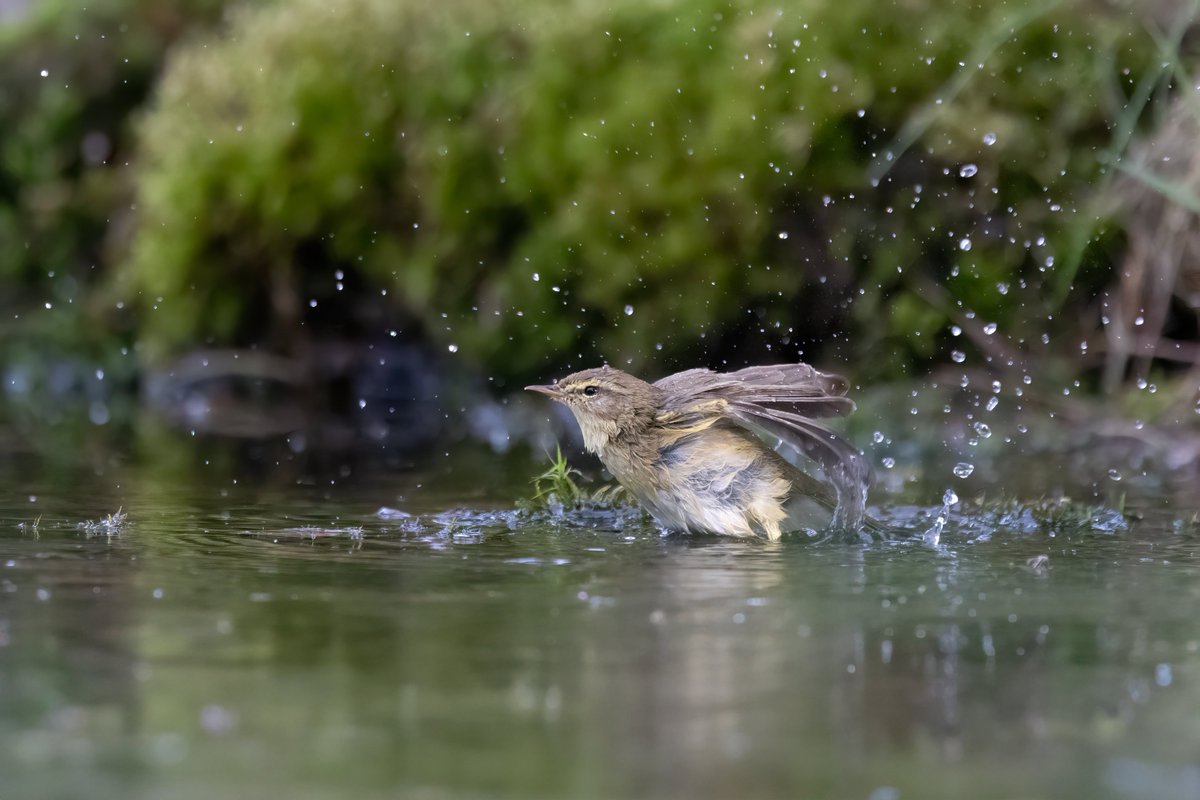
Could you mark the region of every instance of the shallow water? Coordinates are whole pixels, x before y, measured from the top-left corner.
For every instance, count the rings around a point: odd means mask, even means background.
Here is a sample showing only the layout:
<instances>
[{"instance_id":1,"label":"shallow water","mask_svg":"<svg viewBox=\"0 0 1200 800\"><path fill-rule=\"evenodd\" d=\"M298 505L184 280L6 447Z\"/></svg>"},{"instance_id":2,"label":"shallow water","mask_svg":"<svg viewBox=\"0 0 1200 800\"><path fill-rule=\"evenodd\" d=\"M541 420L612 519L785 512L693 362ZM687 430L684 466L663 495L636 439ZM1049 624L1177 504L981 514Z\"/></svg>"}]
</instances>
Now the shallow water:
<instances>
[{"instance_id":1,"label":"shallow water","mask_svg":"<svg viewBox=\"0 0 1200 800\"><path fill-rule=\"evenodd\" d=\"M333 468L334 478L282 477L273 469L171 469L150 458L88 456L75 469L51 471L26 455L6 460L0 497L0 797L191 798L491 797L1152 798L1200 797L1200 533L1183 515L1136 496L1119 519L1055 528L1029 516L953 509L937 547L914 540L869 545L791 537L778 544L661 535L634 515L524 516L511 508L537 464L476 453L419 467ZM876 510L893 523L924 531L942 509L901 507L896 500Z\"/></svg>"}]
</instances>

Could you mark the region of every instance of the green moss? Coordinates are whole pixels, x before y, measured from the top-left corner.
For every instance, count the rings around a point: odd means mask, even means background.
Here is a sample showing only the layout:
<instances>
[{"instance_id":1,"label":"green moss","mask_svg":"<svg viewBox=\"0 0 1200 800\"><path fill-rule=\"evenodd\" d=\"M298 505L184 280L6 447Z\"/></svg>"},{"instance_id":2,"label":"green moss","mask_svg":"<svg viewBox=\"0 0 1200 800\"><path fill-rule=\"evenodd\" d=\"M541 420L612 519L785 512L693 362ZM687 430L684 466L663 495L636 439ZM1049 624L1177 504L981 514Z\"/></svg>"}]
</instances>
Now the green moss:
<instances>
[{"instance_id":1,"label":"green moss","mask_svg":"<svg viewBox=\"0 0 1200 800\"><path fill-rule=\"evenodd\" d=\"M356 0L301 0L238 14L224 37L190 46L175 58L144 125L138 173L138 234L113 293L138 306L145 353L152 358L197 341L299 347L305 338L364 319L355 303L386 295L389 320L414 319L424 332L502 380L544 373L559 362L602 358L639 368L660 359L672 363L714 333L724 346L762 352L846 327L867 374L894 374L937 354L949 315L970 309L1012 331L1046 323L1046 262L1072 225L1093 219L1085 206L1115 112L1154 51L1133 18L1086 3L953 4L905 0L883 9L873 0L797 3L618 0L600 7L591 3ZM924 288L930 281L947 287L947 301L935 302Z\"/></svg>"}]
</instances>

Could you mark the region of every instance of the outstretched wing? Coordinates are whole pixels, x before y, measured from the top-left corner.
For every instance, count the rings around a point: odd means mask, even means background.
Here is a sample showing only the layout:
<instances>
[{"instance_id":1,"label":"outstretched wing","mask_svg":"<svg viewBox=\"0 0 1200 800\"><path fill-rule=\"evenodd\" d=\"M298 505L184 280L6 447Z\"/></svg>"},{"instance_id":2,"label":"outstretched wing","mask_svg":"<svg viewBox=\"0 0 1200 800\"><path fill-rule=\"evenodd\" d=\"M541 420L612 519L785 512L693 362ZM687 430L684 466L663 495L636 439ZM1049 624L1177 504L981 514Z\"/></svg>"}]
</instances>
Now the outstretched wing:
<instances>
[{"instance_id":1,"label":"outstretched wing","mask_svg":"<svg viewBox=\"0 0 1200 800\"><path fill-rule=\"evenodd\" d=\"M846 397L847 381L840 376L819 371L805 363L751 367L732 373L719 373L706 369L694 369L668 376L654 384L665 393L664 407L670 409L703 397L717 397L802 414L807 417L844 416L856 409L853 401Z\"/></svg>"},{"instance_id":2,"label":"outstretched wing","mask_svg":"<svg viewBox=\"0 0 1200 800\"><path fill-rule=\"evenodd\" d=\"M841 416L854 411L854 402L844 396L848 384L843 377L819 371L804 363L747 368L733 373L718 373L699 368L667 377L654 384L665 394L659 422L684 434L699 431L724 418L766 440L788 461L798 468L801 455L817 463L834 486L838 500L835 525L855 529L861 522L864 512L866 489L870 482L870 469L857 449L838 434L813 421L812 417Z\"/></svg>"}]
</instances>

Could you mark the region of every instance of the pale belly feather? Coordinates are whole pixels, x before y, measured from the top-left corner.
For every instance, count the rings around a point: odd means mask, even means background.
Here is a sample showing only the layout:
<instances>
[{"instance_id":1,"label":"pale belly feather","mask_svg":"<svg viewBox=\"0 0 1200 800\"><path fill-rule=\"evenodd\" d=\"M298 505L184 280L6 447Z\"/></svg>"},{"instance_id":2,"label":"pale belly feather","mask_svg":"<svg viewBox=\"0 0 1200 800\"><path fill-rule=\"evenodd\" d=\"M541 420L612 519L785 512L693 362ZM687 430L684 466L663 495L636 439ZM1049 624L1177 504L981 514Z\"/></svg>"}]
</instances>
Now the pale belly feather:
<instances>
[{"instance_id":1,"label":"pale belly feather","mask_svg":"<svg viewBox=\"0 0 1200 800\"><path fill-rule=\"evenodd\" d=\"M685 437L661 452L658 463L636 476L630 474L632 465L609 458L604 459L611 472L623 483L661 525L671 530L702 532L743 537L763 535L772 540L779 538L782 530L793 530L797 507L791 500L792 482L787 479L783 462L738 432L710 429L700 434Z\"/></svg>"}]
</instances>

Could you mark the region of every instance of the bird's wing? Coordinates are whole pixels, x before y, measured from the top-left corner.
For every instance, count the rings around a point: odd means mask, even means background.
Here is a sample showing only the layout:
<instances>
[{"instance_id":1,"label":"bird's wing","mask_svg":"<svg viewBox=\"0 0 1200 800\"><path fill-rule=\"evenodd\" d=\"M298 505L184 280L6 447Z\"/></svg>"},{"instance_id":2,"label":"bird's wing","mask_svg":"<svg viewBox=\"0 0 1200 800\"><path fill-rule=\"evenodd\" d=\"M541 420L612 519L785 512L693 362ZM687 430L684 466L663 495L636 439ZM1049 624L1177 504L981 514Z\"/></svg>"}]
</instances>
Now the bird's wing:
<instances>
[{"instance_id":1,"label":"bird's wing","mask_svg":"<svg viewBox=\"0 0 1200 800\"><path fill-rule=\"evenodd\" d=\"M665 408L679 407L697 399L716 397L797 413L807 417L844 416L855 410L855 403L845 396L848 384L842 376L821 372L806 364L797 364L751 367L732 373L719 373L704 369L694 369L672 375L657 381L654 385L663 391Z\"/></svg>"},{"instance_id":2,"label":"bird's wing","mask_svg":"<svg viewBox=\"0 0 1200 800\"><path fill-rule=\"evenodd\" d=\"M686 435L707 429L725 417L728 409L728 403L725 399L710 397L697 397L688 402L676 404L671 407L665 407L657 413L655 420L660 427L674 433L672 441Z\"/></svg>"},{"instance_id":3,"label":"bird's wing","mask_svg":"<svg viewBox=\"0 0 1200 800\"><path fill-rule=\"evenodd\" d=\"M791 464L799 469L799 455L805 456L818 464L834 487L838 499L834 522L835 527L858 529L865 512L866 493L871 481L871 470L859 451L841 436L816 422L793 413L749 405L734 403L726 410L726 417L773 445L774 449Z\"/></svg>"},{"instance_id":4,"label":"bird's wing","mask_svg":"<svg viewBox=\"0 0 1200 800\"><path fill-rule=\"evenodd\" d=\"M817 463L836 489L838 500L838 517L834 523L853 528L862 520L866 491L871 479L869 468L859 451L841 436L814 421L811 417L843 415L854 411L854 402L844 396L848 383L839 376L821 372L805 364L751 367L727 375L702 369L675 374L654 384L665 393L659 423L684 435L707 428L723 418L767 441L782 457L798 469L801 455Z\"/></svg>"}]
</instances>

